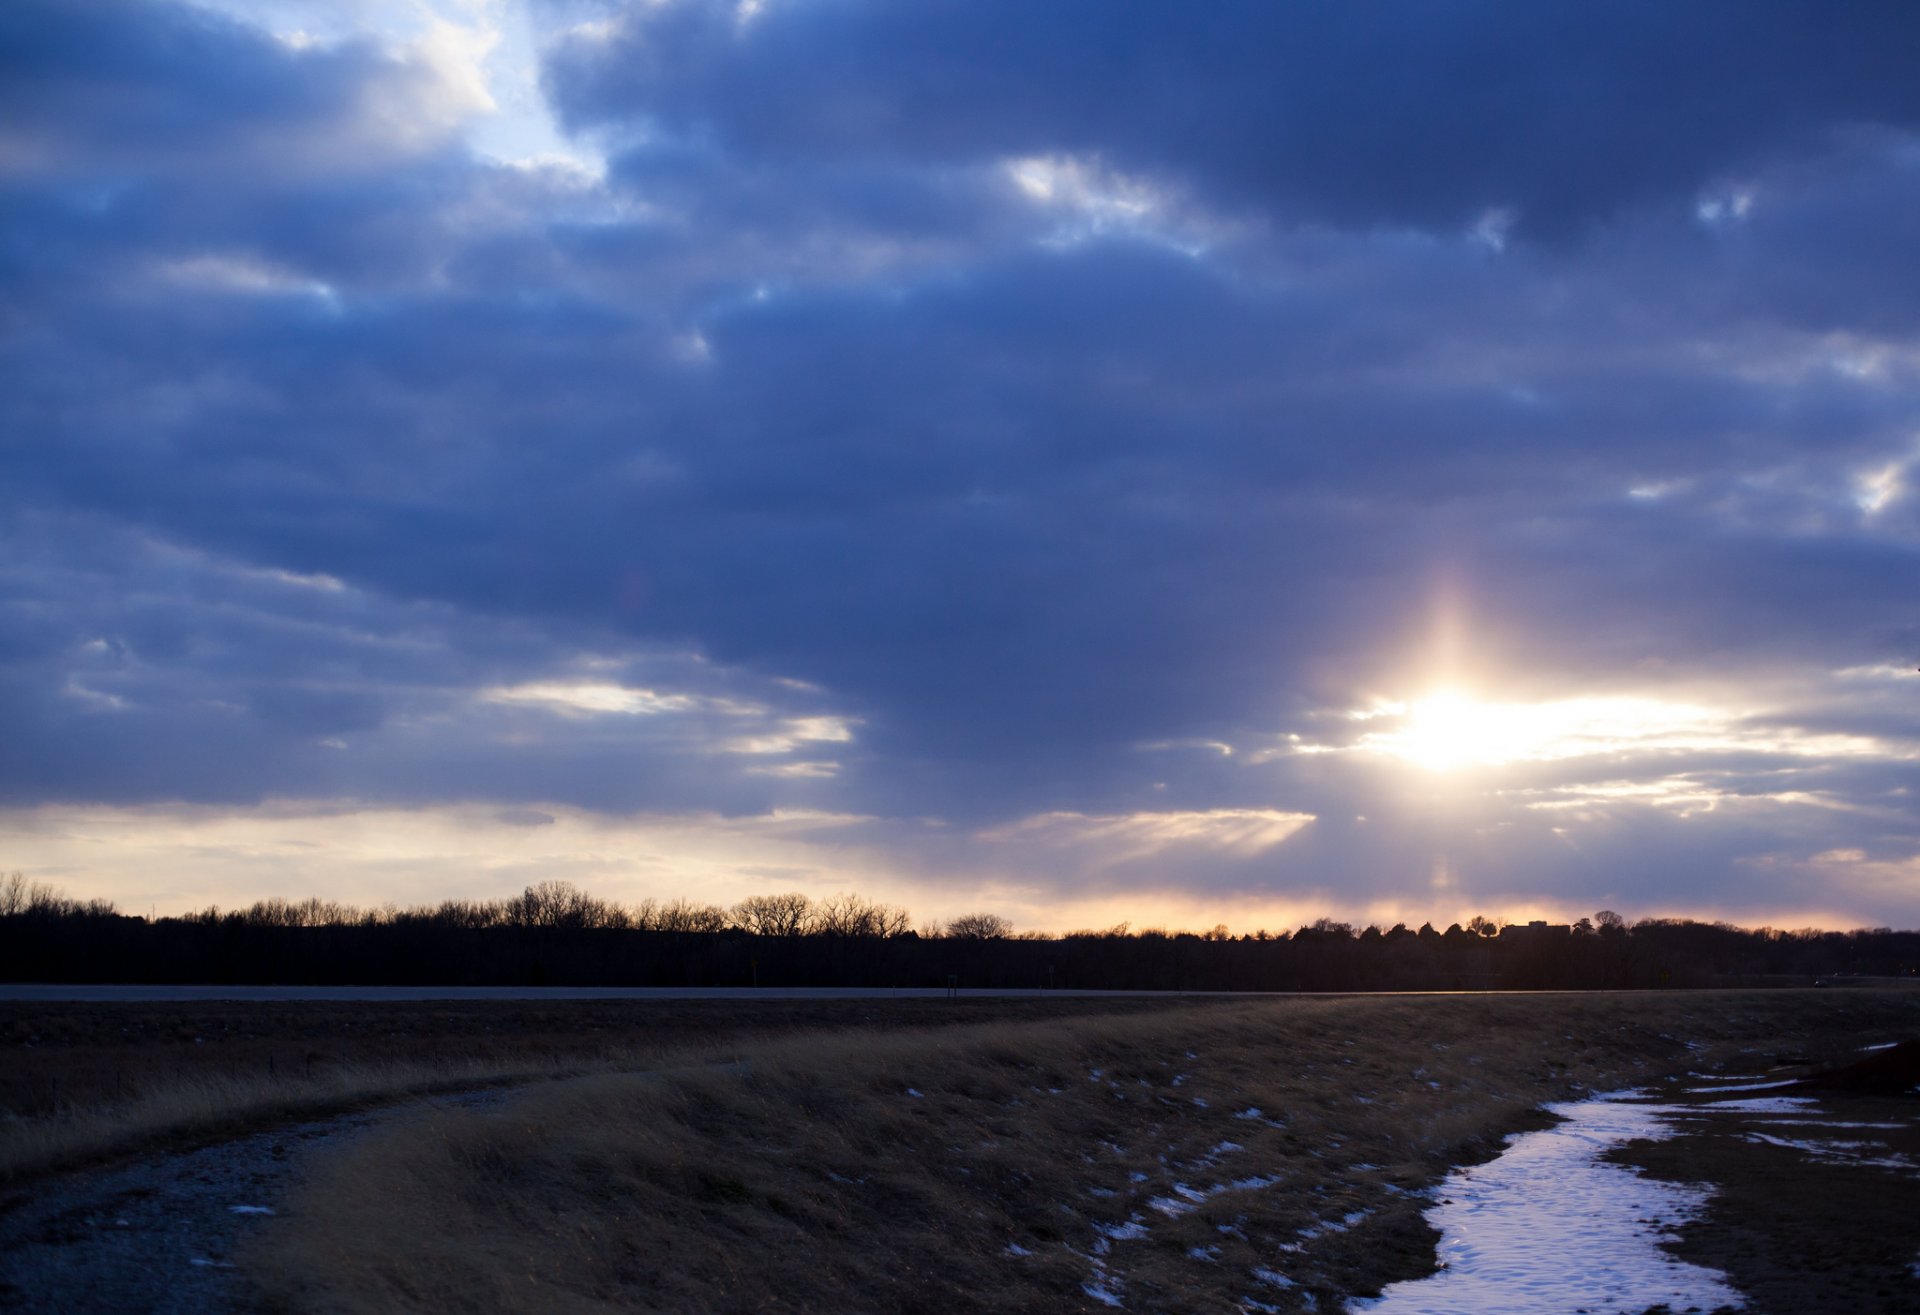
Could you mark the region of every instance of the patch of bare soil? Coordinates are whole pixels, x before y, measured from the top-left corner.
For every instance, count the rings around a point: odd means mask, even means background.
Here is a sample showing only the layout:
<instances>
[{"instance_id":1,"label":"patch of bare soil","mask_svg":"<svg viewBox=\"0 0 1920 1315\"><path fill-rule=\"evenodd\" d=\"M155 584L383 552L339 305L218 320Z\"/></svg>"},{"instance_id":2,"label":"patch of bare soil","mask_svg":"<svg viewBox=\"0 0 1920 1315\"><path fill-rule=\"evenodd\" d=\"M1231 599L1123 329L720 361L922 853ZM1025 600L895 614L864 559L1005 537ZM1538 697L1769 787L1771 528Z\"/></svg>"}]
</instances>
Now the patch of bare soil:
<instances>
[{"instance_id":1,"label":"patch of bare soil","mask_svg":"<svg viewBox=\"0 0 1920 1315\"><path fill-rule=\"evenodd\" d=\"M1701 1217L1681 1227L1674 1250L1683 1260L1720 1270L1750 1299L1749 1315L1807 1315L1811 1312L1890 1315L1920 1311L1920 1097L1847 1095L1828 1092L1790 1115L1726 1108L1680 1120L1681 1135L1659 1143L1632 1143L1612 1156L1657 1178L1711 1184L1716 1190Z\"/></svg>"}]
</instances>

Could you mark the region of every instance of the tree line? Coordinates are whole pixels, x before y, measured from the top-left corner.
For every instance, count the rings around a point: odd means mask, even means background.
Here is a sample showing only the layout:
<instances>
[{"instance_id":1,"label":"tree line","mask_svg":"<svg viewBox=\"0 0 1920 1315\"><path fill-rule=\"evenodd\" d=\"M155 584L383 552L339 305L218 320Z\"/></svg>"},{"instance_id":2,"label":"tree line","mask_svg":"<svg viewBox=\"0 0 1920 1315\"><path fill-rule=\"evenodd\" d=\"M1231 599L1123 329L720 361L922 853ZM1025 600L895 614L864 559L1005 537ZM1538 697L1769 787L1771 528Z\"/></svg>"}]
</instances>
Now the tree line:
<instances>
[{"instance_id":1,"label":"tree line","mask_svg":"<svg viewBox=\"0 0 1920 1315\"><path fill-rule=\"evenodd\" d=\"M265 899L243 909L151 918L124 915L107 900L79 901L18 874L0 879L0 979L53 982L465 985L817 986L1326 991L1634 988L1804 984L1829 977L1920 975L1920 931L1752 929L1684 919L1627 920L1608 910L1565 926L1508 925L1481 915L1446 927L1363 927L1324 918L1291 931L1233 934L1223 925L1201 932L1119 926L1062 933L1017 932L1005 918L987 912L915 926L907 910L850 893L817 898L801 893L756 895L728 908L684 899L622 905L563 882L542 882L508 898L368 909L326 900Z\"/></svg>"}]
</instances>

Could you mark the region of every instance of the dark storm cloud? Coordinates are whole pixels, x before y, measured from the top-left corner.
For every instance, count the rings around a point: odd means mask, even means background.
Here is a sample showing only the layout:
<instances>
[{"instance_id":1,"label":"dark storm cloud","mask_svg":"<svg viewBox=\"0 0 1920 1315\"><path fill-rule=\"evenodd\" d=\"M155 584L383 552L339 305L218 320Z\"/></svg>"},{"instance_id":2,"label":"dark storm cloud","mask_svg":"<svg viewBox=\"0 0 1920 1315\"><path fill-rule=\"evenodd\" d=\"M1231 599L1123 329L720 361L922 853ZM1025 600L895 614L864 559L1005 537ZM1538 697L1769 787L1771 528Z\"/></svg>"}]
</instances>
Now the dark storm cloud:
<instances>
[{"instance_id":1,"label":"dark storm cloud","mask_svg":"<svg viewBox=\"0 0 1920 1315\"><path fill-rule=\"evenodd\" d=\"M1188 181L1231 205L1342 223L1458 227L1492 208L1513 207L1522 226L1550 232L1573 230L1637 202L1682 198L1719 175L1857 123L1913 126L1920 102L1906 55L1920 35L1920 19L1903 3L1717 2L1679 6L1647 0L1601 5L1498 0L1357 7L1328 3L1210 5L1073 3L1033 7L954 0L913 4L770 2L745 19L734 3L680 3L634 9L609 37L577 38L552 68L552 90L573 124L635 123L751 156L958 160L1052 152L1101 153L1118 164Z\"/></svg>"},{"instance_id":2,"label":"dark storm cloud","mask_svg":"<svg viewBox=\"0 0 1920 1315\"><path fill-rule=\"evenodd\" d=\"M1702 898L1735 902L1759 855L1819 853L1854 829L1888 857L1912 839L1901 696L1827 673L1906 661L1920 623L1915 531L1916 301L1897 272L1919 194L1907 6L1263 6L1219 10L772 3L742 23L731 7L649 6L549 63L549 91L612 152L606 177L476 159L459 141L459 79L371 40L305 48L178 6L9 5L0 225L0 427L0 697L9 731L0 787L11 802L330 798L752 813L783 805L991 826L1025 815L1280 808L1320 819L1270 853L1171 851L1192 886L1393 891L1482 828L1454 866L1483 891L1590 889L1598 867L1649 893L1688 870ZM1534 771L1540 788L1699 771L1732 800L1808 790L1885 809L1871 826L1775 800L1696 819L1649 803L1602 801L1577 852L1516 794L1441 826L1385 801L1408 770L1332 756L1250 758L1373 696L1418 693L1442 602L1462 613L1484 676L1517 699L1641 691L1762 709L1784 726L1887 738L1885 753L1835 767L1746 748ZM643 712L589 706L636 688L671 701ZM1140 749L1141 744L1218 740L1238 753Z\"/></svg>"},{"instance_id":3,"label":"dark storm cloud","mask_svg":"<svg viewBox=\"0 0 1920 1315\"><path fill-rule=\"evenodd\" d=\"M5 113L9 163L55 179L89 168L120 166L142 173L157 165L189 171L230 165L238 154L257 164L305 144L301 136L332 126L339 114L342 89L377 78L385 61L369 42L309 54L291 52L260 30L187 6L139 6L108 0L77 0L54 4L27 1L0 13L0 110Z\"/></svg>"}]
</instances>

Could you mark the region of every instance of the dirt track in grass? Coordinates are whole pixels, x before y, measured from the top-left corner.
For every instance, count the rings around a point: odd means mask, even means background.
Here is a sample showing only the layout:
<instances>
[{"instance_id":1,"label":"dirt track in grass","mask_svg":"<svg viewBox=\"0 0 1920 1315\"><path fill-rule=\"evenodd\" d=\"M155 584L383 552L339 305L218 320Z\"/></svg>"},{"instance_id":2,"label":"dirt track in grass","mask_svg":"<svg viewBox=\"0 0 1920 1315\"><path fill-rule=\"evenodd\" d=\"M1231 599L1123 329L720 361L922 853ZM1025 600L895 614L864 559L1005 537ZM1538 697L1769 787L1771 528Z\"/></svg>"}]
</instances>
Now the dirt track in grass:
<instances>
[{"instance_id":1,"label":"dirt track in grass","mask_svg":"<svg viewBox=\"0 0 1920 1315\"><path fill-rule=\"evenodd\" d=\"M518 1083L597 1070L645 1068L722 1053L730 1047L801 1033L935 1028L1007 1020L1150 1012L1177 1004L1152 998L1057 998L964 1000L475 1002L352 1003L0 1004L0 1208L35 1175L135 1152L235 1136L280 1122L489 1083Z\"/></svg>"}]
</instances>

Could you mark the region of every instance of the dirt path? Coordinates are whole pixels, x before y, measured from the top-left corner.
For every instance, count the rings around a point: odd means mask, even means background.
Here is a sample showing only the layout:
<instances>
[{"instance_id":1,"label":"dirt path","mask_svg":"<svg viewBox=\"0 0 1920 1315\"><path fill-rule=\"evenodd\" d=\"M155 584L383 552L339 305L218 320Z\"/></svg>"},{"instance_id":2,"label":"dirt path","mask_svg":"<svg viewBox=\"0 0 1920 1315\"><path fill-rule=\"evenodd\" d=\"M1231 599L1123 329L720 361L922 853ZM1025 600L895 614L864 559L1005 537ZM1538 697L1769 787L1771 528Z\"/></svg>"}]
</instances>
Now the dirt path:
<instances>
[{"instance_id":1,"label":"dirt path","mask_svg":"<svg viewBox=\"0 0 1920 1315\"><path fill-rule=\"evenodd\" d=\"M67 1315L220 1315L248 1309L244 1288L230 1258L255 1228L280 1209L317 1159L351 1144L371 1131L450 1106L479 1107L510 1099L520 1088L494 1088L432 1097L321 1120L297 1123L202 1148L45 1180L28 1200L0 1215L0 1310Z\"/></svg>"}]
</instances>

